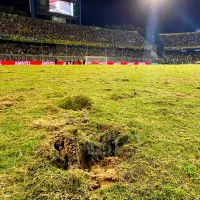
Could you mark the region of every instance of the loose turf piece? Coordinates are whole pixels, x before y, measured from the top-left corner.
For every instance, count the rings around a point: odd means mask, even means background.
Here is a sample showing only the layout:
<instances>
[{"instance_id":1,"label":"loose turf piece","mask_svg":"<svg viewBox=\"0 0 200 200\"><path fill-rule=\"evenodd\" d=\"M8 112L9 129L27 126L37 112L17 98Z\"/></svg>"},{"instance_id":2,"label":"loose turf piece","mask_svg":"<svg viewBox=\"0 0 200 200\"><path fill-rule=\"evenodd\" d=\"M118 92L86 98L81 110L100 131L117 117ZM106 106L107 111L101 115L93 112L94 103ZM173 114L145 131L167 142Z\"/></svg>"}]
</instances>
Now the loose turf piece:
<instances>
[{"instance_id":1,"label":"loose turf piece","mask_svg":"<svg viewBox=\"0 0 200 200\"><path fill-rule=\"evenodd\" d=\"M89 97L81 95L77 95L79 96L67 97L63 99L59 102L59 107L67 110L73 110L75 111L85 109L83 108L90 109L92 106L92 101Z\"/></svg>"}]
</instances>

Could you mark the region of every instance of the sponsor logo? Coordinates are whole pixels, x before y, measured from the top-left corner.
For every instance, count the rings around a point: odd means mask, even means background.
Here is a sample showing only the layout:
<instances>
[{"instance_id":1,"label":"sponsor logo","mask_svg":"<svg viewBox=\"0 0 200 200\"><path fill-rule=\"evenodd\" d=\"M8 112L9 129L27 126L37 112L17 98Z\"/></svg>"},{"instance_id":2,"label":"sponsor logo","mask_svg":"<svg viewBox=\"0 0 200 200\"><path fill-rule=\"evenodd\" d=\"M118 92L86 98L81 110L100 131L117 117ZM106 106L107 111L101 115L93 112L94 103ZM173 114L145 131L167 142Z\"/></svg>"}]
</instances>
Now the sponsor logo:
<instances>
[{"instance_id":1,"label":"sponsor logo","mask_svg":"<svg viewBox=\"0 0 200 200\"><path fill-rule=\"evenodd\" d=\"M42 62L42 65L55 65L55 62Z\"/></svg>"},{"instance_id":2,"label":"sponsor logo","mask_svg":"<svg viewBox=\"0 0 200 200\"><path fill-rule=\"evenodd\" d=\"M28 61L17 61L16 60L15 65L30 65L32 64Z\"/></svg>"}]
</instances>

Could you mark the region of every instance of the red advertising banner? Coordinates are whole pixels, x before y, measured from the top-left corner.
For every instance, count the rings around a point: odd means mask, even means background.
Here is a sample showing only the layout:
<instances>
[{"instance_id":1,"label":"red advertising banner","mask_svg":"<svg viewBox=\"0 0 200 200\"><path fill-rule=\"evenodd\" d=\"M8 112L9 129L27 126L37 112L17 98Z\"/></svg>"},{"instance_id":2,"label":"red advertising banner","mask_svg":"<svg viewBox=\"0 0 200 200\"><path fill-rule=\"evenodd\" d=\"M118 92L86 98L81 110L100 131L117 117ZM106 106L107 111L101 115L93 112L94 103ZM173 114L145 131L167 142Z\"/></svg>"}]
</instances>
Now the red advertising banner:
<instances>
[{"instance_id":1,"label":"red advertising banner","mask_svg":"<svg viewBox=\"0 0 200 200\"><path fill-rule=\"evenodd\" d=\"M16 66L21 65L19 66L23 65L27 66L34 65L55 65L55 62L51 62L37 61L0 61L0 65L6 66L10 66L14 65ZM150 63L148 62L134 62L130 63L126 62L110 62L104 63L96 62L92 62L87 64L97 65L101 64L114 65L150 65ZM58 65L66 65L66 62L61 62L61 61L56 64ZM74 62L74 65L79 65L79 62Z\"/></svg>"},{"instance_id":2,"label":"red advertising banner","mask_svg":"<svg viewBox=\"0 0 200 200\"><path fill-rule=\"evenodd\" d=\"M20 65L27 65L25 66L32 65L55 65L55 62L50 62L36 61L1 61L1 63L0 61L1 65L17 65L15 66ZM65 62L60 62L60 65L63 65L64 63Z\"/></svg>"}]
</instances>

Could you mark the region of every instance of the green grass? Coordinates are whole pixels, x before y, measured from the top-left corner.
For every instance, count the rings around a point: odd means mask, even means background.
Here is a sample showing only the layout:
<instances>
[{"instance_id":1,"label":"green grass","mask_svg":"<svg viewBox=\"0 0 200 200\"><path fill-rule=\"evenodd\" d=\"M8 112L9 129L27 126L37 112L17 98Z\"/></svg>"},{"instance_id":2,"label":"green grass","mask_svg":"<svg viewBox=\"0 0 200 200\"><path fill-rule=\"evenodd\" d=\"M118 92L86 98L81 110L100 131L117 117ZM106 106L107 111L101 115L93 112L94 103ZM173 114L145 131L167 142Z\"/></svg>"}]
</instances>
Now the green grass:
<instances>
[{"instance_id":1,"label":"green grass","mask_svg":"<svg viewBox=\"0 0 200 200\"><path fill-rule=\"evenodd\" d=\"M0 199L105 199L109 200L150 199L166 200L177 199L200 199L200 67L196 65L181 65L177 66L162 65L156 66L56 66L34 67L0 67ZM40 154L41 150L54 136L68 132L83 135L85 140L96 141L96 138L104 132L104 127L120 127L133 134L133 144L124 145L124 149L128 149L130 155L122 160L116 167L120 179L108 187L103 187L93 191L88 190L90 183L87 173L79 169L62 170L54 166ZM82 95L87 99L91 100L93 106L89 109L63 109L59 107L63 99Z\"/></svg>"}]
</instances>

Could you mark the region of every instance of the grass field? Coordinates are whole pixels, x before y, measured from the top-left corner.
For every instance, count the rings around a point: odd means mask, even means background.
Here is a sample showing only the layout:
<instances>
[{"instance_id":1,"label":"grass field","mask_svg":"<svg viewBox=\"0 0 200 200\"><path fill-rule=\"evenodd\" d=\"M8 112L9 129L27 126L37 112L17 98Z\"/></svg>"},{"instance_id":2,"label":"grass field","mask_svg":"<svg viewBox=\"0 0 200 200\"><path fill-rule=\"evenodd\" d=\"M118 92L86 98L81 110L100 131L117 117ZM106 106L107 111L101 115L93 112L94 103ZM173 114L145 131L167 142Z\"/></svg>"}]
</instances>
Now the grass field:
<instances>
[{"instance_id":1,"label":"grass field","mask_svg":"<svg viewBox=\"0 0 200 200\"><path fill-rule=\"evenodd\" d=\"M166 66L162 65L153 66L79 66L9 67L0 67L0 199L102 199L106 200L157 199L161 200L168 199L200 199L200 67L195 65Z\"/></svg>"}]
</instances>

